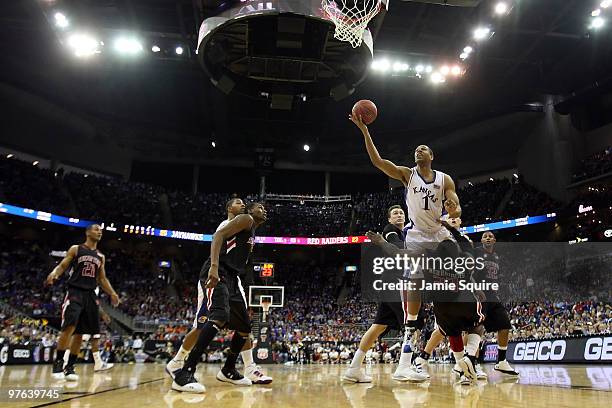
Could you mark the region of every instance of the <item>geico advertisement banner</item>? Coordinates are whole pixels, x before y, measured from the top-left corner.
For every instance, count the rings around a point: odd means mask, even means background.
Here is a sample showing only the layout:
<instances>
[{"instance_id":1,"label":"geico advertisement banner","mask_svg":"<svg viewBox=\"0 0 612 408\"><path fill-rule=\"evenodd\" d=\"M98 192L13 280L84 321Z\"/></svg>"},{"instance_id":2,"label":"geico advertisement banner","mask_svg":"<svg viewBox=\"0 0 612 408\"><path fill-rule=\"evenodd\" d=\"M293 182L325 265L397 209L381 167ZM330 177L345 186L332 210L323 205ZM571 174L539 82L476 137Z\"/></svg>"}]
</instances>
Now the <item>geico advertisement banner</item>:
<instances>
[{"instance_id":1,"label":"geico advertisement banner","mask_svg":"<svg viewBox=\"0 0 612 408\"><path fill-rule=\"evenodd\" d=\"M510 342L507 353L507 358L511 363L547 362L552 363L558 362L563 363L612 363L612 336L608 335L596 336L576 338L556 339L548 339L529 341Z\"/></svg>"}]
</instances>

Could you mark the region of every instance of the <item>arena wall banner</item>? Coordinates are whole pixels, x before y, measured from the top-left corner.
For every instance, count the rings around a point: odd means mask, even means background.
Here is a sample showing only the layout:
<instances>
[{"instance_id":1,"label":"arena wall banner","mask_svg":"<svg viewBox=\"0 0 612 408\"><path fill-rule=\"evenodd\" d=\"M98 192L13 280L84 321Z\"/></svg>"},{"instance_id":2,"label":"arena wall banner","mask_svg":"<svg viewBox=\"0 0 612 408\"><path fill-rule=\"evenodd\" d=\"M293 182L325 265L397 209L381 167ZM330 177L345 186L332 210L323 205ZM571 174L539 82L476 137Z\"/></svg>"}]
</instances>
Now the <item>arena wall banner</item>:
<instances>
[{"instance_id":1,"label":"arena wall banner","mask_svg":"<svg viewBox=\"0 0 612 408\"><path fill-rule=\"evenodd\" d=\"M5 344L0 347L0 365L38 364L49 364L53 362L53 359L55 347L44 347L39 344L30 345L10 344L11 345Z\"/></svg>"},{"instance_id":2,"label":"arena wall banner","mask_svg":"<svg viewBox=\"0 0 612 408\"><path fill-rule=\"evenodd\" d=\"M507 358L510 363L571 363L594 364L612 364L612 335L603 335L601 336L574 337L559 339L527 340L527 341L510 342L507 351Z\"/></svg>"},{"instance_id":3,"label":"arena wall banner","mask_svg":"<svg viewBox=\"0 0 612 408\"><path fill-rule=\"evenodd\" d=\"M98 222L104 230L112 232L120 232L131 235L139 235L205 242L212 242L212 234L207 234L163 229L151 226L145 226L126 224L119 228L113 223L64 217L47 212L0 203L0 213L2 213L58 224L84 228ZM263 244L319 246L328 245L361 244L369 241L366 236L309 237L265 237L257 236L256 243ZM460 228L461 232L469 234L479 232L503 229L554 221L557 213L550 213L545 215L532 216Z\"/></svg>"}]
</instances>

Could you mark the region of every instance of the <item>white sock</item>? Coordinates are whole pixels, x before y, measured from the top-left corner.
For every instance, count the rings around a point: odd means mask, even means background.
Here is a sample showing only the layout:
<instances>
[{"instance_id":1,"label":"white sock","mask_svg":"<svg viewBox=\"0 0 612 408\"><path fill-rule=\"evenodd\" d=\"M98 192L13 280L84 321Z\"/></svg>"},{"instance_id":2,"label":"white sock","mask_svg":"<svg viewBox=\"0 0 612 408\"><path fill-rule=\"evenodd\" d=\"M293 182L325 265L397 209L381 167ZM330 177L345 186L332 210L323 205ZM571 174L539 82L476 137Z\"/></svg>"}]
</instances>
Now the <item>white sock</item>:
<instances>
[{"instance_id":1,"label":"white sock","mask_svg":"<svg viewBox=\"0 0 612 408\"><path fill-rule=\"evenodd\" d=\"M102 363L101 357L100 356L100 352L98 351L92 353L95 365L101 365Z\"/></svg>"},{"instance_id":2,"label":"white sock","mask_svg":"<svg viewBox=\"0 0 612 408\"><path fill-rule=\"evenodd\" d=\"M479 334L470 333L472 334L468 334L467 343L465 347L466 350L469 355L475 357L477 353L481 338Z\"/></svg>"},{"instance_id":3,"label":"white sock","mask_svg":"<svg viewBox=\"0 0 612 408\"><path fill-rule=\"evenodd\" d=\"M357 350L350 365L350 368L360 368L363 361L365 359L366 353L361 350L362 349L357 349Z\"/></svg>"},{"instance_id":4,"label":"white sock","mask_svg":"<svg viewBox=\"0 0 612 408\"><path fill-rule=\"evenodd\" d=\"M240 352L245 367L249 366L253 364L254 364L253 353L253 348L246 350Z\"/></svg>"},{"instance_id":5,"label":"white sock","mask_svg":"<svg viewBox=\"0 0 612 408\"><path fill-rule=\"evenodd\" d=\"M453 354L455 358L456 362L457 362L462 359L463 359L464 355L464 351L460 351L460 352L453 351Z\"/></svg>"},{"instance_id":6,"label":"white sock","mask_svg":"<svg viewBox=\"0 0 612 408\"><path fill-rule=\"evenodd\" d=\"M179 350L176 355L175 354L174 360L179 361L183 361L189 355L190 351L191 350L187 350L181 345L180 349Z\"/></svg>"},{"instance_id":7,"label":"white sock","mask_svg":"<svg viewBox=\"0 0 612 408\"><path fill-rule=\"evenodd\" d=\"M409 367L411 365L413 352L412 347L412 337L414 333L415 329L412 327L405 327L404 341L402 345L402 351L400 355L399 368L405 367ZM409 319L410 317L413 315L409 315Z\"/></svg>"}]
</instances>

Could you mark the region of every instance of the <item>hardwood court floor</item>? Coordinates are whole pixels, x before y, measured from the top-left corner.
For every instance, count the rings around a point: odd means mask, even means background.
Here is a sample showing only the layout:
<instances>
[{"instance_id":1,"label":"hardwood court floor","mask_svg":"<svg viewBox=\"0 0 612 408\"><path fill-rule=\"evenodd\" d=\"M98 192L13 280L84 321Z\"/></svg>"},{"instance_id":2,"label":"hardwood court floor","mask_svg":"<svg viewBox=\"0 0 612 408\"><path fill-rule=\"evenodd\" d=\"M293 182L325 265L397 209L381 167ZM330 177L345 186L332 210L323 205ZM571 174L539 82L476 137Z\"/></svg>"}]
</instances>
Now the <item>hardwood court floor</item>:
<instances>
[{"instance_id":1,"label":"hardwood court floor","mask_svg":"<svg viewBox=\"0 0 612 408\"><path fill-rule=\"evenodd\" d=\"M471 386L455 385L449 373L451 365L430 365L431 381L420 385L396 382L389 378L395 366L389 365L368 366L367 371L374 376L374 384L343 384L338 377L347 366L323 365L268 366L263 368L275 379L273 383L265 386L237 387L217 381L214 376L219 369L219 365L201 365L198 374L208 389L203 395L185 394L170 390L171 379L164 373L162 364L119 364L108 372L93 374L93 365L77 365L80 382L73 384L51 380L51 365L13 366L0 366L0 388L4 394L0 406L12 408L38 406L91 408L129 407L162 407L173 408L203 406L219 408L268 408L272 407L311 408L346 407L354 408L393 407L405 408L428 407L547 407L595 408L612 406L612 366L544 365L516 365L522 376L517 380L505 380L488 365L483 367L489 375L489 382ZM6 403L5 395L8 388L17 386L26 387L61 386L64 390L61 401L37 401Z\"/></svg>"}]
</instances>

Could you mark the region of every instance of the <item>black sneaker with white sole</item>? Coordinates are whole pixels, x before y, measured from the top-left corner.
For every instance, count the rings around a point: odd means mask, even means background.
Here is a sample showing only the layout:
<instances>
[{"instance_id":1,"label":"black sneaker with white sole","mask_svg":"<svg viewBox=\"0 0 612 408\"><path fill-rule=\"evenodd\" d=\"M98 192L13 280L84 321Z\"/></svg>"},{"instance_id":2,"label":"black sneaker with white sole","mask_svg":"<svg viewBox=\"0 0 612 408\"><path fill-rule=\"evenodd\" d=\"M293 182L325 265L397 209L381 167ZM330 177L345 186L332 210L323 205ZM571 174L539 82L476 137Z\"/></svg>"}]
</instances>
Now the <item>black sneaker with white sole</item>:
<instances>
[{"instance_id":1,"label":"black sneaker with white sole","mask_svg":"<svg viewBox=\"0 0 612 408\"><path fill-rule=\"evenodd\" d=\"M67 365L64 369L64 375L66 380L69 381L78 381L79 376L75 373L75 369L73 365Z\"/></svg>"},{"instance_id":2,"label":"black sneaker with white sole","mask_svg":"<svg viewBox=\"0 0 612 408\"><path fill-rule=\"evenodd\" d=\"M65 379L64 372L63 368L64 360L60 359L56 359L53 364L52 375L52 377L56 379L61 380Z\"/></svg>"},{"instance_id":3,"label":"black sneaker with white sole","mask_svg":"<svg viewBox=\"0 0 612 408\"><path fill-rule=\"evenodd\" d=\"M180 369L175 373L174 380L171 388L176 391L196 393L205 393L205 387L196 380L193 372L185 369Z\"/></svg>"},{"instance_id":4,"label":"black sneaker with white sole","mask_svg":"<svg viewBox=\"0 0 612 408\"><path fill-rule=\"evenodd\" d=\"M219 381L226 382L236 385L248 386L252 385L252 381L241 374L234 368L230 369L223 367L218 373L216 377Z\"/></svg>"}]
</instances>

